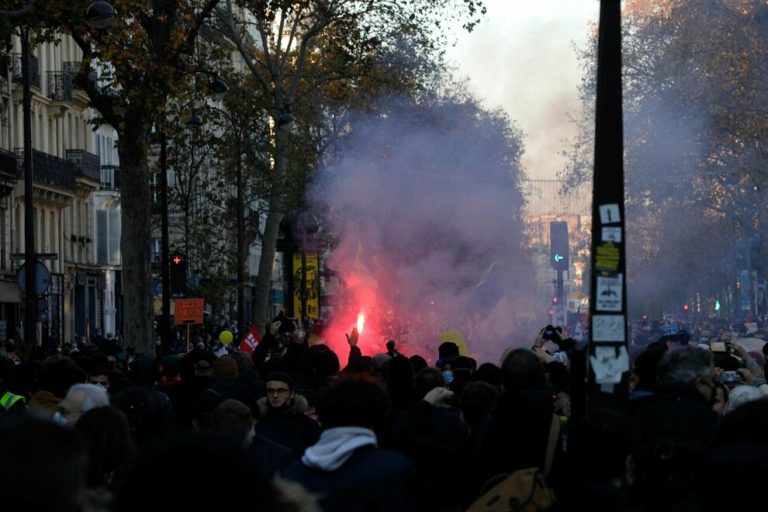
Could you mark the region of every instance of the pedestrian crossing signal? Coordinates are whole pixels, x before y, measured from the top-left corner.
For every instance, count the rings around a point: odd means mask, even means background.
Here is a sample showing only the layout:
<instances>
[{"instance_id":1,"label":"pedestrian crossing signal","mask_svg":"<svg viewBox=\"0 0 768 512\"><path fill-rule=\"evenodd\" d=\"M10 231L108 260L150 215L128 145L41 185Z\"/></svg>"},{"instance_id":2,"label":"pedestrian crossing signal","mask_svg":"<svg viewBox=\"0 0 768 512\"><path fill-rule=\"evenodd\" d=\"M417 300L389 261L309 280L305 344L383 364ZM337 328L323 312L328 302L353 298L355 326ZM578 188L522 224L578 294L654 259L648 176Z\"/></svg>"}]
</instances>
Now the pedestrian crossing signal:
<instances>
[{"instance_id":1,"label":"pedestrian crossing signal","mask_svg":"<svg viewBox=\"0 0 768 512\"><path fill-rule=\"evenodd\" d=\"M179 253L175 253L170 256L170 286L172 293L182 293L186 292L187 266L185 255Z\"/></svg>"},{"instance_id":2,"label":"pedestrian crossing signal","mask_svg":"<svg viewBox=\"0 0 768 512\"><path fill-rule=\"evenodd\" d=\"M568 270L569 266L569 245L568 226L566 221L552 221L550 224L550 261L554 269L559 270Z\"/></svg>"}]
</instances>

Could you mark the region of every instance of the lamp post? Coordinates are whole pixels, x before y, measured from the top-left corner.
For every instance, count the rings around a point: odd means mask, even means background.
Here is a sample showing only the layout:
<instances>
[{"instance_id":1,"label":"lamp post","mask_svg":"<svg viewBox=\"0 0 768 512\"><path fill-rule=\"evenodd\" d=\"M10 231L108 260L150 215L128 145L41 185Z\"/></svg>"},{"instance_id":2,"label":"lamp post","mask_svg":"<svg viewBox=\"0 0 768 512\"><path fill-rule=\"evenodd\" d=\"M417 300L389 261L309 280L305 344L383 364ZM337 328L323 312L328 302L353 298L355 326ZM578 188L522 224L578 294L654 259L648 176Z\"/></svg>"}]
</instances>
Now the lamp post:
<instances>
[{"instance_id":1,"label":"lamp post","mask_svg":"<svg viewBox=\"0 0 768 512\"><path fill-rule=\"evenodd\" d=\"M167 151L168 138L164 129L160 129L158 135L160 146L159 162L160 166L160 179L159 183L160 193L161 233L161 253L160 257L161 273L161 299L162 305L160 325L160 336L163 348L169 349L171 345L170 307L171 299L170 256L168 180ZM189 123L199 127L199 118L195 121Z\"/></svg>"},{"instance_id":2,"label":"lamp post","mask_svg":"<svg viewBox=\"0 0 768 512\"><path fill-rule=\"evenodd\" d=\"M167 138L165 132L161 130L159 135L160 139L160 166L161 170L160 183L161 209L161 269L162 291L162 306L160 332L161 340L164 348L168 348L170 344L170 273L169 265L170 263L169 246L168 213L168 189L167 166Z\"/></svg>"},{"instance_id":3,"label":"lamp post","mask_svg":"<svg viewBox=\"0 0 768 512\"><path fill-rule=\"evenodd\" d=\"M237 327L240 335L244 334L245 316L245 274L244 265L246 260L245 245L244 195L242 169L242 130L228 112L222 109L209 105L208 107L226 118L232 129L235 133L234 148L235 180L236 194L235 198L236 220L236 289ZM215 82L209 86L209 90L213 91ZM223 91L226 92L226 86Z\"/></svg>"},{"instance_id":4,"label":"lamp post","mask_svg":"<svg viewBox=\"0 0 768 512\"><path fill-rule=\"evenodd\" d=\"M629 367L625 363L628 337L627 324L627 292L625 284L626 271L624 189L621 35L621 0L601 0L598 34L597 79L595 114L595 127L590 286L590 335L587 359L587 391L584 404L576 404L573 408L573 417L580 417L602 408L618 409L626 406L629 393ZM602 293L610 289L617 290L617 301L604 302Z\"/></svg>"},{"instance_id":5,"label":"lamp post","mask_svg":"<svg viewBox=\"0 0 768 512\"><path fill-rule=\"evenodd\" d=\"M237 322L238 330L243 333L245 322L245 271L244 267L246 260L244 205L244 189L242 169L243 131L244 127L234 119L230 113L223 109L210 105L206 105L207 108L219 113L226 118L231 128L235 133L234 153L236 194L235 198L236 220L236 292ZM208 93L213 101L218 102L222 100L229 90L227 83L217 77L208 84ZM278 117L275 124L277 129L283 131L291 131L295 123L295 119L292 114L285 112Z\"/></svg>"},{"instance_id":6,"label":"lamp post","mask_svg":"<svg viewBox=\"0 0 768 512\"><path fill-rule=\"evenodd\" d=\"M22 83L23 133L24 157L24 208L25 220L24 227L25 247L24 251L25 271L25 283L24 342L29 346L35 342L36 336L37 308L36 269L35 234L34 226L32 140L31 127L31 98L29 68L29 33L26 27L20 26L21 46Z\"/></svg>"},{"instance_id":7,"label":"lamp post","mask_svg":"<svg viewBox=\"0 0 768 512\"><path fill-rule=\"evenodd\" d=\"M29 65L29 28L24 24L25 18L36 11L37 3L31 0L26 7L18 11L4 12L10 19L22 21L19 26L20 34L22 78L22 92L24 175L24 266L25 270L24 285L25 289L24 306L24 325L23 334L25 343L30 344L36 341L37 306L38 296L36 268L37 258L35 249L34 208L33 193L34 195L33 157L31 123L31 99ZM91 26L98 29L104 29L110 26L114 20L116 10L105 0L97 0L89 6L86 15L86 22Z\"/></svg>"},{"instance_id":8,"label":"lamp post","mask_svg":"<svg viewBox=\"0 0 768 512\"><path fill-rule=\"evenodd\" d=\"M113 23L116 16L116 12L113 6L104 0L97 0L88 6L86 14L86 23L93 28L100 30L108 29Z\"/></svg>"},{"instance_id":9,"label":"lamp post","mask_svg":"<svg viewBox=\"0 0 768 512\"><path fill-rule=\"evenodd\" d=\"M244 267L245 259L244 208L241 147L241 132L237 130L235 153L236 183L236 231L237 253L236 258L237 302L237 323L238 333L241 338L244 333L245 313Z\"/></svg>"}]
</instances>

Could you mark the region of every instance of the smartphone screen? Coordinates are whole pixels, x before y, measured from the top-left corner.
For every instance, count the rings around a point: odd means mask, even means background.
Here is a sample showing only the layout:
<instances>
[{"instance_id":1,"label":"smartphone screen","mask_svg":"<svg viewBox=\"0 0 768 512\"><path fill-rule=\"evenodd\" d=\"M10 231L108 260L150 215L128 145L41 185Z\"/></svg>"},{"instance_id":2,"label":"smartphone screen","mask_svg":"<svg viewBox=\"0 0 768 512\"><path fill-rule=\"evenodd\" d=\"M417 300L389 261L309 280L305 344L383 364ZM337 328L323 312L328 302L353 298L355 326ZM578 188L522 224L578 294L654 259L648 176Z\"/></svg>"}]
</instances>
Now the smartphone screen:
<instances>
[{"instance_id":1,"label":"smartphone screen","mask_svg":"<svg viewBox=\"0 0 768 512\"><path fill-rule=\"evenodd\" d=\"M712 352L724 352L726 351L726 347L725 342L714 342L714 341L710 343L710 348Z\"/></svg>"}]
</instances>

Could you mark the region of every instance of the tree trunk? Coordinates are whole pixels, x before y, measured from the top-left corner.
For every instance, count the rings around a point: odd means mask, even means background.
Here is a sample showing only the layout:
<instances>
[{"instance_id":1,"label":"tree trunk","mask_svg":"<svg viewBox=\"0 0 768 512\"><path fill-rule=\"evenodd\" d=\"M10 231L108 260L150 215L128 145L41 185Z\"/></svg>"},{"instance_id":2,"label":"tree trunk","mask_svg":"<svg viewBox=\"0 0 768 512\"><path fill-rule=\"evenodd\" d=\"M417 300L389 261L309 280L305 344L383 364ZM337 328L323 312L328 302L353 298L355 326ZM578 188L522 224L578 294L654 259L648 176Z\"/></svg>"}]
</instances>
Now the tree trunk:
<instances>
[{"instance_id":1,"label":"tree trunk","mask_svg":"<svg viewBox=\"0 0 768 512\"><path fill-rule=\"evenodd\" d=\"M152 207L149 170L146 157L144 134L137 130L128 129L119 135L119 152L121 172L121 219L122 288L123 292L123 339L126 347L134 348L137 354L144 353L154 354L154 317L151 263L151 223ZM143 124L126 122L125 126L130 127Z\"/></svg>"},{"instance_id":2,"label":"tree trunk","mask_svg":"<svg viewBox=\"0 0 768 512\"><path fill-rule=\"evenodd\" d=\"M260 330L265 327L269 319L269 298L271 286L272 274L280 222L284 214L282 202L282 195L286 162L281 150L284 137L278 129L275 134L275 156L274 179L269 197L268 210L262 242L262 247L253 300L253 322Z\"/></svg>"}]
</instances>

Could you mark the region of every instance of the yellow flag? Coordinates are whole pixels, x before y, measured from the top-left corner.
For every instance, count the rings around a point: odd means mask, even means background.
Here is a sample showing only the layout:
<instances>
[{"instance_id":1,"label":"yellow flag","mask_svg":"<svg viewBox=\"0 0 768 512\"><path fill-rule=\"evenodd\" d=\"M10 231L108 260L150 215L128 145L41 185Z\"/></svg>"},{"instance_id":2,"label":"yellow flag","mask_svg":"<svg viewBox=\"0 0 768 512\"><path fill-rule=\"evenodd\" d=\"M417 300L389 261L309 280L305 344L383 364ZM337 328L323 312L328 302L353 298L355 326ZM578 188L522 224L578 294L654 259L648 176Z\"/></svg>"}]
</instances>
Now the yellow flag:
<instances>
[{"instance_id":1,"label":"yellow flag","mask_svg":"<svg viewBox=\"0 0 768 512\"><path fill-rule=\"evenodd\" d=\"M466 345L463 335L458 331L447 331L440 333L441 342L450 342L454 343L459 347L459 351L460 355L465 356L469 356L469 352Z\"/></svg>"}]
</instances>

